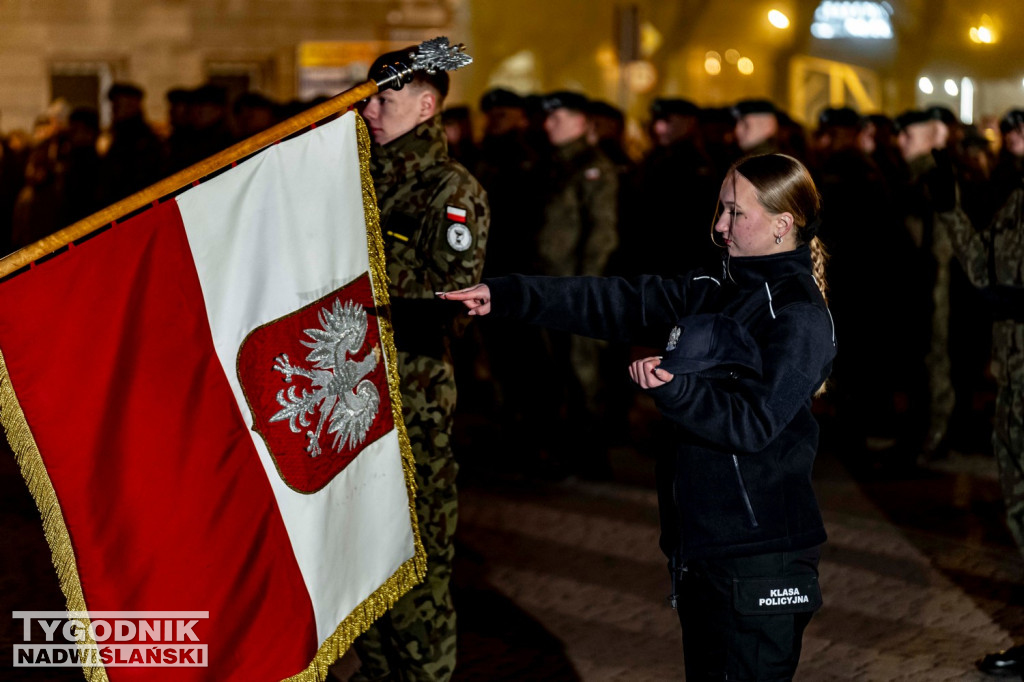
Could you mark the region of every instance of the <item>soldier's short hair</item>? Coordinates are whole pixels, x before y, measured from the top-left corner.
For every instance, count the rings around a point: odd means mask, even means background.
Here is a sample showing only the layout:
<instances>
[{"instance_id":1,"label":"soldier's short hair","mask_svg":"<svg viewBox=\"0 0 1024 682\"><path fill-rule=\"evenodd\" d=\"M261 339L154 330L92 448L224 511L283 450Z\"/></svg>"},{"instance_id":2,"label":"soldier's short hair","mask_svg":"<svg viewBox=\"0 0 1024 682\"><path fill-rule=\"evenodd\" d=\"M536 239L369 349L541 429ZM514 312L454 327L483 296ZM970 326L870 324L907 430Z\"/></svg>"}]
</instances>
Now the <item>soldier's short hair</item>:
<instances>
[{"instance_id":1,"label":"soldier's short hair","mask_svg":"<svg viewBox=\"0 0 1024 682\"><path fill-rule=\"evenodd\" d=\"M417 51L417 46L410 47L386 53L379 56L370 67L368 73L368 78L374 80L379 79L387 75L384 71L384 66L400 63L407 66L412 66L413 57ZM439 70L432 74L424 70L413 70L411 84L426 85L437 91L442 101L447 96L450 86L450 79L447 71Z\"/></svg>"}]
</instances>

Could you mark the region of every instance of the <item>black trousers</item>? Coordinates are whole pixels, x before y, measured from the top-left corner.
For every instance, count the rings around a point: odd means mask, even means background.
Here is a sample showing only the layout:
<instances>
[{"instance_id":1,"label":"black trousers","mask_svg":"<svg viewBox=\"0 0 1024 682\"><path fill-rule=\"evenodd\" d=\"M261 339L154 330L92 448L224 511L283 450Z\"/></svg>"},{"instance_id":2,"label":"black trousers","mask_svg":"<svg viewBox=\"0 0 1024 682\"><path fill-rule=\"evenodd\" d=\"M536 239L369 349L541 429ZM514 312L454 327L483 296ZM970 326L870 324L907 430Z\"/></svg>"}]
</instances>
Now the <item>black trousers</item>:
<instances>
[{"instance_id":1,"label":"black trousers","mask_svg":"<svg viewBox=\"0 0 1024 682\"><path fill-rule=\"evenodd\" d=\"M818 574L820 546L804 550L727 559L692 560L675 572L677 608L682 630L686 680L690 682L733 680L761 682L791 680L799 662L803 632L821 602Z\"/></svg>"}]
</instances>

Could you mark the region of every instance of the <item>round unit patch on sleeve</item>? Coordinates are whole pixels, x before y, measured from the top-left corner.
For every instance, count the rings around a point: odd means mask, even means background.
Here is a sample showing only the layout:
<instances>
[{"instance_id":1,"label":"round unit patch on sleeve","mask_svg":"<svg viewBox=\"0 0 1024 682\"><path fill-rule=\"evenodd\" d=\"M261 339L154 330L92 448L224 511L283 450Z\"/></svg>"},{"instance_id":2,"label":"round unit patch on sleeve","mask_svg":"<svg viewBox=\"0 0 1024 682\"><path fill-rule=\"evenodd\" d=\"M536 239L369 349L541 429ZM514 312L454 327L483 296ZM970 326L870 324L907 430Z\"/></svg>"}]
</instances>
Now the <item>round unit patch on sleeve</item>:
<instances>
[{"instance_id":1,"label":"round unit patch on sleeve","mask_svg":"<svg viewBox=\"0 0 1024 682\"><path fill-rule=\"evenodd\" d=\"M473 241L471 232L465 224L459 223L453 223L448 226L447 235L448 243L453 250L461 252L469 249Z\"/></svg>"}]
</instances>

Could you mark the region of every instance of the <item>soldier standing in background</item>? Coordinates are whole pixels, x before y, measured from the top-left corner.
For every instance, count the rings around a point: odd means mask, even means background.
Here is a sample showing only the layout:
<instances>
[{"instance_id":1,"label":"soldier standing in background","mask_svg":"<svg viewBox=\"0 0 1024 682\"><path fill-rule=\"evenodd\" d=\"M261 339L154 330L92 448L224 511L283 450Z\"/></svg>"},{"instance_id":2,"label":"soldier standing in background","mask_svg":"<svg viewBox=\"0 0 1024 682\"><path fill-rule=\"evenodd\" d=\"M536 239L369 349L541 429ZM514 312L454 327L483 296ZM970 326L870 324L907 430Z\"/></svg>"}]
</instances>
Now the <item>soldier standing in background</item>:
<instances>
[{"instance_id":1,"label":"soldier standing in background","mask_svg":"<svg viewBox=\"0 0 1024 682\"><path fill-rule=\"evenodd\" d=\"M928 182L937 165L932 150L944 143L941 135L945 126L928 112L907 111L896 119L900 151L909 168L909 185L903 190L905 225L918 251L921 270L920 280L928 289L925 300L929 304L930 314L921 329L926 333L925 371L927 375L927 404L924 417L925 429L921 457L924 462L941 454L955 402L949 353L949 319L950 261L952 257L952 247L947 223L935 220L936 202Z\"/></svg>"},{"instance_id":2,"label":"soldier standing in background","mask_svg":"<svg viewBox=\"0 0 1024 682\"><path fill-rule=\"evenodd\" d=\"M547 113L544 126L554 151L548 180L542 227L538 235L537 249L540 273L548 276L601 275L618 243L618 179L616 168L603 152L589 144L586 138L588 98L578 93L562 91L545 96L541 104ZM549 395L560 405L552 405L545 440L552 444L550 455L557 475L559 466L566 466L572 473L599 476L607 471L607 440L603 431L603 397L601 393L600 365L603 342L558 332L548 333L555 380Z\"/></svg>"},{"instance_id":3,"label":"soldier standing in background","mask_svg":"<svg viewBox=\"0 0 1024 682\"><path fill-rule=\"evenodd\" d=\"M705 152L698 122L699 108L685 99L655 99L650 108L650 131L654 146L639 167L636 185L637 198L628 222L623 217L621 259L628 274L650 273L671 276L721 261L721 250L712 241L710 228L714 214L714 193L719 184L711 161ZM679 206L688 207L697 214L681 218ZM659 246L654 251L650 248L653 243Z\"/></svg>"},{"instance_id":4,"label":"soldier standing in background","mask_svg":"<svg viewBox=\"0 0 1024 682\"><path fill-rule=\"evenodd\" d=\"M144 93L138 86L125 83L114 83L108 92L112 110L111 144L104 158L105 176L105 191L104 202L110 204L126 197L152 184L161 178L164 165L163 143L145 120L142 107Z\"/></svg>"},{"instance_id":5,"label":"soldier standing in background","mask_svg":"<svg viewBox=\"0 0 1024 682\"><path fill-rule=\"evenodd\" d=\"M446 72L415 71L412 81L400 90L387 90L370 97L362 111L374 140L371 171L374 179L385 250L403 413L415 461L416 506L420 535L427 554L428 568L426 580L402 597L355 645L363 665L352 680L449 680L456 662L456 624L449 587L454 553L453 538L457 521L456 462L450 445L456 392L450 342L455 329L454 311L434 298L434 292L469 286L481 277L490 215L484 190L466 169L449 157L439 114L450 83ZM380 77L383 66L405 60L409 49L381 55L370 68L369 77Z\"/></svg>"},{"instance_id":6,"label":"soldier standing in background","mask_svg":"<svg viewBox=\"0 0 1024 682\"><path fill-rule=\"evenodd\" d=\"M779 152L779 122L778 113L774 104L767 100L744 100L739 102L733 107L732 112L736 121L735 128L735 139L738 146L745 156L752 156Z\"/></svg>"},{"instance_id":7,"label":"soldier standing in background","mask_svg":"<svg viewBox=\"0 0 1024 682\"><path fill-rule=\"evenodd\" d=\"M1014 188L1008 175L1004 180L1009 193L989 225L974 229L964 213L954 204L938 214L937 221L947 226L953 250L972 284L980 289L992 313L992 344L991 367L997 386L992 442L1007 513L1007 523L1020 550L1024 552L1024 174L1018 173ZM988 655L978 662L979 669L990 674L1024 674L1024 646L1015 646L1005 651ZM1011 112L1003 119L1004 149L1019 159L1024 159L1024 116L1017 117ZM947 198L951 204L955 201L956 186L953 168L938 168L935 195Z\"/></svg>"}]
</instances>

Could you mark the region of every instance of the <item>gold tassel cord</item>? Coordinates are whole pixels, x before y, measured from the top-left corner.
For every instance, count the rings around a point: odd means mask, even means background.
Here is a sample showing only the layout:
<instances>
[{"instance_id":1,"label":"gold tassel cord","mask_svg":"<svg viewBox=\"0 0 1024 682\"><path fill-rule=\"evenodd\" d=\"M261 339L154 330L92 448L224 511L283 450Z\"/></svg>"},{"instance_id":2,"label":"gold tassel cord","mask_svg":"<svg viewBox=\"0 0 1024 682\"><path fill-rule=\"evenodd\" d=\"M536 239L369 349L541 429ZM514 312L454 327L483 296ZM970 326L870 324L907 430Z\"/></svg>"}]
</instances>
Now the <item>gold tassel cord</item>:
<instances>
[{"instance_id":1,"label":"gold tassel cord","mask_svg":"<svg viewBox=\"0 0 1024 682\"><path fill-rule=\"evenodd\" d=\"M14 389L2 351L0 351L0 420L27 487L41 515L44 533L51 552L51 557L69 611L83 612L87 610L71 540L61 508L38 447ZM91 682L109 682L105 667L83 667L84 677ZM85 639L79 643L79 648L85 656L85 650L95 648L96 644L88 630L90 622L87 617L75 618L82 622L85 629Z\"/></svg>"},{"instance_id":2,"label":"gold tassel cord","mask_svg":"<svg viewBox=\"0 0 1024 682\"><path fill-rule=\"evenodd\" d=\"M397 369L397 351L394 344L389 311L388 283L376 196L369 168L370 154L370 139L363 119L356 115L360 170L371 279L381 332L381 341L388 368L388 380L395 426L397 430L406 485L408 490L409 510L414 542L414 556L405 562L375 591L349 614L320 647L313 660L305 670L290 678L288 682L323 682L328 674L329 667L344 655L358 637L365 632L406 593L426 577L427 561L419 530L415 505L416 485L414 477L414 460L401 409L400 380Z\"/></svg>"}]
</instances>

